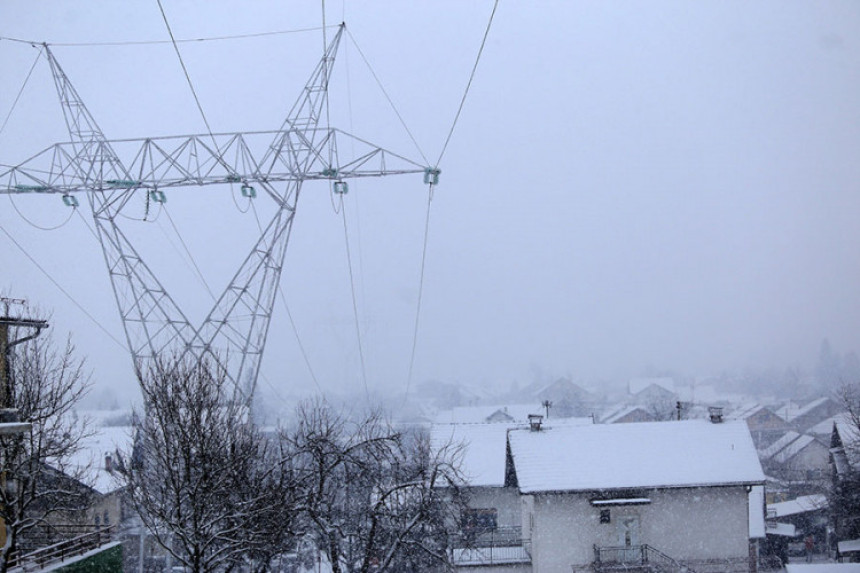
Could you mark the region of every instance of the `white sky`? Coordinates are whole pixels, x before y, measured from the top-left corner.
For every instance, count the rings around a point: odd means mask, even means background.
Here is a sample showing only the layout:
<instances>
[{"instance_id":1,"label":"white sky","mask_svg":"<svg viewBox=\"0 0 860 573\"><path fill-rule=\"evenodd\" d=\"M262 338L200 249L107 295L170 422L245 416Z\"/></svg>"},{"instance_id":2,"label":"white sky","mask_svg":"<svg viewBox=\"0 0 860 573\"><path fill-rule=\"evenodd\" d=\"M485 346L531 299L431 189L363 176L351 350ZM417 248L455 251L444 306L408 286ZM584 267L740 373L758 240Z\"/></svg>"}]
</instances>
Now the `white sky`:
<instances>
[{"instance_id":1,"label":"white sky","mask_svg":"<svg viewBox=\"0 0 860 573\"><path fill-rule=\"evenodd\" d=\"M860 7L854 2L502 2L466 106L442 165L442 179L434 197L414 384L426 379L528 382L530 365L573 376L631 376L650 365L704 374L749 366L811 364L825 336L839 352L860 349L860 259L857 255L860 202ZM453 119L492 7L492 1L340 2L328 1L327 23L345 22L428 157L436 159ZM369 384L373 389L403 389L411 350L427 193L420 176L352 182L346 205ZM361 384L342 218L333 212L325 184L307 184L299 205L282 284L311 363L324 390ZM320 32L179 45L213 131L276 129L323 50ZM150 46L53 48L55 54L109 138L199 133L206 131L170 44ZM167 35L156 1L5 1L0 8L0 36L54 43L165 40ZM23 221L7 198L0 198L0 222L73 297L119 339L124 339L100 249L78 216L56 232L39 231ZM128 355L77 309L0 233L0 291L55 310L52 321L58 333L72 331L99 384L134 389ZM166 207L217 293L255 239L253 218L238 211L228 190L173 190ZM163 1L176 38L224 36L320 26L320 3ZM349 39L342 43L331 95L332 124L416 159L421 160ZM0 164L17 163L67 136L47 64L41 60L0 138ZM130 225L175 298L196 318L208 311L207 294L165 237L179 244L164 216L155 223ZM259 390L281 396L315 389L281 303L277 304ZM0 40L0 115L5 118L38 51L27 45ZM17 209L40 226L57 226L70 214L58 196L16 198Z\"/></svg>"}]
</instances>

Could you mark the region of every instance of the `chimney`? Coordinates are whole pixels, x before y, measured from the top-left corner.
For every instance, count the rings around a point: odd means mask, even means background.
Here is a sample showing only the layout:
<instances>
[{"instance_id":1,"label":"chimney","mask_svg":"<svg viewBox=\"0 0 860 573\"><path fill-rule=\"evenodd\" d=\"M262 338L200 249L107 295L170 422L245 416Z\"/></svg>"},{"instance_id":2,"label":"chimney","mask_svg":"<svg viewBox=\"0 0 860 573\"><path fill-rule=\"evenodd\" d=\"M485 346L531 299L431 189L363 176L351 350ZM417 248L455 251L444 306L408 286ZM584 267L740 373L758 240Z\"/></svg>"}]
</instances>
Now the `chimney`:
<instances>
[{"instance_id":1,"label":"chimney","mask_svg":"<svg viewBox=\"0 0 860 573\"><path fill-rule=\"evenodd\" d=\"M109 472L109 473L113 471L112 462L112 457L109 451L105 455L105 463L104 467L105 471Z\"/></svg>"},{"instance_id":2,"label":"chimney","mask_svg":"<svg viewBox=\"0 0 860 573\"><path fill-rule=\"evenodd\" d=\"M532 431L540 431L542 423L543 416L535 414L528 414L528 419L531 432Z\"/></svg>"},{"instance_id":3,"label":"chimney","mask_svg":"<svg viewBox=\"0 0 860 573\"><path fill-rule=\"evenodd\" d=\"M723 422L723 407L709 407L708 409L710 420L713 424L718 424Z\"/></svg>"}]
</instances>

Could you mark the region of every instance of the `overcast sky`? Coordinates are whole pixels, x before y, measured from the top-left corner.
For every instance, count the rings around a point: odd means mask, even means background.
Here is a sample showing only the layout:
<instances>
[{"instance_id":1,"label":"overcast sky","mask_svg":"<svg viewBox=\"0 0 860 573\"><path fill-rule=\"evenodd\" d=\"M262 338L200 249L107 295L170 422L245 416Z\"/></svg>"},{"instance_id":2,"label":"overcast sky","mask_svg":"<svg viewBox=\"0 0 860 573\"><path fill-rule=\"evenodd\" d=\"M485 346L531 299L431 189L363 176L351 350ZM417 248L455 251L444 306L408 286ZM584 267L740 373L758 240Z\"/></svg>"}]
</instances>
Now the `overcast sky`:
<instances>
[{"instance_id":1,"label":"overcast sky","mask_svg":"<svg viewBox=\"0 0 860 573\"><path fill-rule=\"evenodd\" d=\"M429 379L469 382L529 383L534 364L549 373L587 379L634 376L653 366L704 375L751 366L811 366L824 337L840 352L860 349L860 6L855 2L502 2L462 115L441 165L441 180L432 202L425 280L413 385ZM157 1L4 1L0 7L0 36L48 43L109 139L206 132L172 45L64 46L60 44L168 40ZM326 24L345 23L430 162L437 159L461 98L493 5L492 1L372 2L328 0ZM404 389L415 318L428 191L420 175L352 182L345 207L368 380L372 389ZM362 385L343 225L324 182L303 188L281 285L321 389ZM322 31L179 45L209 123L216 132L277 129L322 52ZM54 232L34 228L60 225L72 214L57 196L0 198L0 223L69 294L118 340L124 339L100 247L78 214ZM167 211L217 294L255 240L253 215L229 189L177 189L168 196ZM67 299L9 240L0 233L0 291L52 310L56 334L72 332L100 384L134 389L129 355ZM323 18L319 2L273 2L162 1L176 38L203 38L319 27ZM332 124L424 163L349 37L342 44L331 88ZM67 137L47 62L42 57L0 137L0 164L14 164ZM200 321L212 303L184 256L167 216L150 223L127 222L159 276L192 318ZM259 390L275 398L316 389L280 301L271 328ZM0 39L0 115L5 119L39 51L28 45Z\"/></svg>"}]
</instances>

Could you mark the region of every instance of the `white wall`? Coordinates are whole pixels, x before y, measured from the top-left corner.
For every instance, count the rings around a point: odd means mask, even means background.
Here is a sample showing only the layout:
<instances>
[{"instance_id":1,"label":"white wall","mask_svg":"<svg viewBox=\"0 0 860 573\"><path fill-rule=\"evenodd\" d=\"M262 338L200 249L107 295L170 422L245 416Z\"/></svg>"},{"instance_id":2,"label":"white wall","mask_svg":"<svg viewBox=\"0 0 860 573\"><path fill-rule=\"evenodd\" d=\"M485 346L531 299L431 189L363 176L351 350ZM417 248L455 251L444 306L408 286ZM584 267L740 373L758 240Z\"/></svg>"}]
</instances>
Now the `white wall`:
<instances>
[{"instance_id":1,"label":"white wall","mask_svg":"<svg viewBox=\"0 0 860 573\"><path fill-rule=\"evenodd\" d=\"M743 487L684 488L650 491L645 494L652 502L647 505L610 507L611 523L599 524L600 508L590 505L591 494L545 494L523 497L523 534L528 537L529 513L534 513L534 529L531 536L534 573L569 571L572 565L586 565L594 560L593 546L616 546L622 543L619 537L619 522L623 516L639 516L639 544L647 544L678 560L692 560L716 558L742 558L748 556L748 494Z\"/></svg>"}]
</instances>

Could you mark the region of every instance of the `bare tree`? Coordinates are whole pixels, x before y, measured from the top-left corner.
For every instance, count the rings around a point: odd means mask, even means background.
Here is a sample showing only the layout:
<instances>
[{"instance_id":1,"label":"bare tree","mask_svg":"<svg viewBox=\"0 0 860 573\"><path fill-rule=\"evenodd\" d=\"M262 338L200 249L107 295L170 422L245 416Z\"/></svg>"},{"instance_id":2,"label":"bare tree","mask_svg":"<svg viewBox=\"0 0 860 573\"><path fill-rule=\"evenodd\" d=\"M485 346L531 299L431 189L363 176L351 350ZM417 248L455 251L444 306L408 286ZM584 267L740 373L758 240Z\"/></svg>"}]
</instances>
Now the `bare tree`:
<instances>
[{"instance_id":1,"label":"bare tree","mask_svg":"<svg viewBox=\"0 0 860 573\"><path fill-rule=\"evenodd\" d=\"M75 416L73 410L88 389L88 379L83 360L76 357L74 346L69 338L63 347L57 347L49 336L43 336L14 347L12 356L10 393L7 403L16 409L21 420L31 423L30 430L15 436L0 436L0 452L5 483L0 488L0 515L5 525L5 544L0 551L0 573L6 572L13 555L22 548L22 544L53 523L68 523L83 515L91 500L92 490L86 486L85 468L73 467L70 462L88 433L87 423Z\"/></svg>"},{"instance_id":2,"label":"bare tree","mask_svg":"<svg viewBox=\"0 0 860 573\"><path fill-rule=\"evenodd\" d=\"M860 462L860 389L860 384L843 384L839 392L842 403L846 410L845 417L845 426L841 428L841 432L834 435L831 442L831 457L833 472L829 499L833 524L838 540L855 539L860 535Z\"/></svg>"},{"instance_id":3,"label":"bare tree","mask_svg":"<svg viewBox=\"0 0 860 573\"><path fill-rule=\"evenodd\" d=\"M146 410L136 424L135 449L127 464L126 480L132 504L155 539L179 563L194 573L228 570L240 563L265 570L274 547L278 547L287 535L292 518L290 497L292 490L289 464L281 463L280 455L251 422L247 407L228 398L226 372L214 363L175 358L157 362L141 382Z\"/></svg>"},{"instance_id":4,"label":"bare tree","mask_svg":"<svg viewBox=\"0 0 860 573\"><path fill-rule=\"evenodd\" d=\"M303 501L301 505L309 530L326 556L334 573L403 570L427 570L448 565L446 527L454 521L448 514L451 489L461 485L456 448L431 449L427 434L397 432L377 411L353 421L323 401L317 400L299 405L296 428L286 437L293 451L302 482Z\"/></svg>"}]
</instances>

